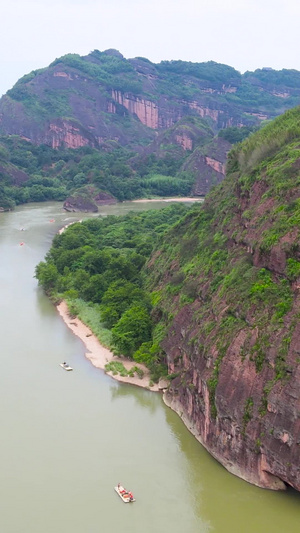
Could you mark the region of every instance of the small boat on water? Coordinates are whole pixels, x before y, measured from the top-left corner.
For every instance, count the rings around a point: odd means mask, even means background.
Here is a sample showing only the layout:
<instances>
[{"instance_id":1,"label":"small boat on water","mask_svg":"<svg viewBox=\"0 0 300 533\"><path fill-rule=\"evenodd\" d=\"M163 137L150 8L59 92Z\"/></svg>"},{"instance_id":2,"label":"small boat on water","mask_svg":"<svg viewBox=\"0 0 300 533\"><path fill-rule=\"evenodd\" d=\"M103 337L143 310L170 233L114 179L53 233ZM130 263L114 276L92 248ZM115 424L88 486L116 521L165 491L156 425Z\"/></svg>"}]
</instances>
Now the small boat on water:
<instances>
[{"instance_id":1,"label":"small boat on water","mask_svg":"<svg viewBox=\"0 0 300 533\"><path fill-rule=\"evenodd\" d=\"M65 362L63 363L61 363L60 366L67 371L72 371L73 369L72 367Z\"/></svg>"},{"instance_id":2,"label":"small boat on water","mask_svg":"<svg viewBox=\"0 0 300 533\"><path fill-rule=\"evenodd\" d=\"M123 501L125 503L129 503L134 502L136 501L131 492L127 490L119 483L114 489Z\"/></svg>"}]
</instances>

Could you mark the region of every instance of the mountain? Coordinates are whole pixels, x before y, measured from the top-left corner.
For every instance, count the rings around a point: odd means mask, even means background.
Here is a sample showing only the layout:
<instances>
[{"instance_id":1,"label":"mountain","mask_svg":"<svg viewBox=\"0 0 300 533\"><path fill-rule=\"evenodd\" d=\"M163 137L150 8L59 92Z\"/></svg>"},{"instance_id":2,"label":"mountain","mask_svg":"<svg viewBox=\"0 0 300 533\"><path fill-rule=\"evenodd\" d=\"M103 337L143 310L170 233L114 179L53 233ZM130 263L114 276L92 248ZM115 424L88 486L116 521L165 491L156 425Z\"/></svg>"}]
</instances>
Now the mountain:
<instances>
[{"instance_id":1,"label":"mountain","mask_svg":"<svg viewBox=\"0 0 300 533\"><path fill-rule=\"evenodd\" d=\"M34 71L20 79L0 100L0 133L21 135L34 143L57 147L62 145L73 148L85 145L97 147L107 140L114 140L123 145L140 146L155 138L155 131L168 129L185 116L190 115L204 118L215 132L226 127L258 124L262 120L274 117L300 102L300 73L292 70L259 70L242 75L232 67L213 62L195 63L180 61L163 61L157 65L144 58L125 59L117 50L95 51L84 57L75 54L69 54L57 59L46 68Z\"/></svg>"},{"instance_id":2,"label":"mountain","mask_svg":"<svg viewBox=\"0 0 300 533\"><path fill-rule=\"evenodd\" d=\"M300 421L300 296L300 107L287 112L231 150L228 161L227 176L206 198L203 205L193 207L165 238L152 255L145 270L148 291L152 293L154 329L154 339L159 339L167 360L170 386L165 398L167 404L177 411L187 426L208 451L232 473L258 486L274 489L282 489L289 485L300 491L299 467Z\"/></svg>"},{"instance_id":3,"label":"mountain","mask_svg":"<svg viewBox=\"0 0 300 533\"><path fill-rule=\"evenodd\" d=\"M227 154L232 144L260 127L261 123L280 114L300 102L300 73L294 70L281 70L263 69L241 74L232 67L214 62L196 63L181 61L163 61L157 65L144 58L125 59L120 52L111 49L103 52L96 50L83 57L76 54L68 54L55 60L48 67L31 72L19 80L0 100L0 160L4 148L4 162L0 170L0 208L5 209L26 201L52 199L68 200L69 204L79 208L82 202L75 199L77 188L84 185L85 205L97 210L96 198L108 194L120 200L150 195L206 195L212 186L224 179ZM14 156L12 144L18 144L18 150L23 142L28 144L20 161ZM36 146L40 147L44 157L36 156ZM10 144L7 158L8 138L14 138L14 143ZM48 178L59 180L53 187ZM57 155L50 155L50 149L56 150ZM48 163L44 156L47 150ZM90 155L90 165L86 162Z\"/></svg>"}]
</instances>

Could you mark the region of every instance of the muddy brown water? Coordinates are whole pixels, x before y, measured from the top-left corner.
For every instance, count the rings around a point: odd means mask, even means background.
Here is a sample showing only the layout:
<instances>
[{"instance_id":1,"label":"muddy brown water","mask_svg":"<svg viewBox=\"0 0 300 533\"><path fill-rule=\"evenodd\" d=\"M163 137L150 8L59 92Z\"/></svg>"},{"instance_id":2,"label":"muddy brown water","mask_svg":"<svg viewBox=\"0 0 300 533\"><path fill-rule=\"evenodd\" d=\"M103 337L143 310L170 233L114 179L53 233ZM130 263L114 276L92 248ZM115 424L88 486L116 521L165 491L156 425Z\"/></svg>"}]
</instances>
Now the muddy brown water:
<instances>
[{"instance_id":1,"label":"muddy brown water","mask_svg":"<svg viewBox=\"0 0 300 533\"><path fill-rule=\"evenodd\" d=\"M34 275L35 265L44 258L54 235L63 226L78 219L80 215L66 214L57 203L23 205L11 213L0 213L0 276L1 298L0 345L1 368L0 379L1 440L0 445L0 532L7 533L113 533L118 531L134 533L228 533L275 533L279 532L298 533L300 529L300 496L295 492L277 493L256 488L230 474L211 457L187 430L178 416L165 406L160 395L132 386L118 383L93 366L85 357L83 344L67 327L53 306L37 285ZM128 203L101 208L102 214L122 214L128 211L163 207L165 202L132 204ZM125 505L112 488L119 482L132 490L136 499L135 504ZM74 367L74 372L66 372L58 365L64 359Z\"/></svg>"}]
</instances>

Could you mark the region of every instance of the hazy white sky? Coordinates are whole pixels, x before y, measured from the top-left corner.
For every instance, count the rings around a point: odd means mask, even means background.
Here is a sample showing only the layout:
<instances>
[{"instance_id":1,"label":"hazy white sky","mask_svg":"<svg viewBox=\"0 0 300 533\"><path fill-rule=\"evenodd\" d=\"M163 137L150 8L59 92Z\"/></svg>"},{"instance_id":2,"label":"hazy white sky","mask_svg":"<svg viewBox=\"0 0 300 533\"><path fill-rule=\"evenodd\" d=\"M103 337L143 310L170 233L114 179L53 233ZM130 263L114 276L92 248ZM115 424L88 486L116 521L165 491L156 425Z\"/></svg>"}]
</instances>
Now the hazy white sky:
<instances>
[{"instance_id":1,"label":"hazy white sky","mask_svg":"<svg viewBox=\"0 0 300 533\"><path fill-rule=\"evenodd\" d=\"M10 89L19 78L35 69L48 66L54 59L68 53L86 54L95 49L102 51L109 48L116 48L127 58L143 56L154 62L175 59L197 62L212 60L232 66L241 72L263 67L300 69L299 41L300 2L295 0L90 0L6 0L6 4L1 6L0 61L1 72L0 95Z\"/></svg>"}]
</instances>

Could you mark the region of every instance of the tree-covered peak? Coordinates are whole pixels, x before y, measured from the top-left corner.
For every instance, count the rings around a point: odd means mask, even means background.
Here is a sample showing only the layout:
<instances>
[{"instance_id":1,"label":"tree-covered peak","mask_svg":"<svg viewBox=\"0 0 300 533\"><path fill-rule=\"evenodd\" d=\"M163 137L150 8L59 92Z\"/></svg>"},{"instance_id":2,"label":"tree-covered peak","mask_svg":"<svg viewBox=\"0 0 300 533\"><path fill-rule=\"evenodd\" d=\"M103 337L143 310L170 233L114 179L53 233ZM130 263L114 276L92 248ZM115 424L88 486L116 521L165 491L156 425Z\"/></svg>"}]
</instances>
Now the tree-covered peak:
<instances>
[{"instance_id":1,"label":"tree-covered peak","mask_svg":"<svg viewBox=\"0 0 300 533\"><path fill-rule=\"evenodd\" d=\"M294 69L286 69L278 70L266 68L256 69L254 72L248 71L243 75L244 78L255 83L261 83L269 85L273 85L275 87L284 87L296 89L300 87L300 72Z\"/></svg>"},{"instance_id":2,"label":"tree-covered peak","mask_svg":"<svg viewBox=\"0 0 300 533\"><path fill-rule=\"evenodd\" d=\"M232 67L212 61L197 63L179 60L173 60L169 61L161 61L156 67L162 72L168 72L192 76L196 78L208 81L214 83L222 83L228 85L233 83L238 84L241 79L241 74Z\"/></svg>"}]
</instances>

